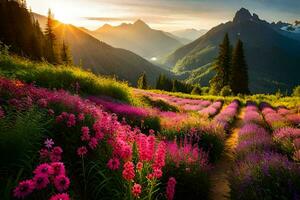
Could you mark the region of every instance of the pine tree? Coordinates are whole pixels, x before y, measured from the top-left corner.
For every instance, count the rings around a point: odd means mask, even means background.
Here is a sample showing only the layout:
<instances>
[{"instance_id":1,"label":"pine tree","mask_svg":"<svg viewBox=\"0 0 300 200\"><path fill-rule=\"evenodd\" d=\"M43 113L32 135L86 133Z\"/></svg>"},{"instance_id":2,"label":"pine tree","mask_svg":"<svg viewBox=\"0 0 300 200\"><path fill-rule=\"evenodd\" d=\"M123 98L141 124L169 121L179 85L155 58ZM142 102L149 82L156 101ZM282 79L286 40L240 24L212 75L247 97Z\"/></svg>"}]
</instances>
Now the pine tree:
<instances>
[{"instance_id":1,"label":"pine tree","mask_svg":"<svg viewBox=\"0 0 300 200\"><path fill-rule=\"evenodd\" d=\"M232 65L230 83L230 87L232 90L234 94L247 94L249 93L248 82L248 70L244 55L243 44L241 40L238 40L238 41L235 48L233 52L232 61Z\"/></svg>"},{"instance_id":2,"label":"pine tree","mask_svg":"<svg viewBox=\"0 0 300 200\"><path fill-rule=\"evenodd\" d=\"M216 94L218 94L220 91L224 86L229 84L229 78L231 62L231 49L229 37L227 33L226 33L223 40L222 44L220 44L219 49L219 54L217 59L215 63L214 62L214 67L216 71L216 75L215 76L210 82L211 89L211 93Z\"/></svg>"},{"instance_id":3,"label":"pine tree","mask_svg":"<svg viewBox=\"0 0 300 200\"><path fill-rule=\"evenodd\" d=\"M46 41L46 46L47 60L51 63L57 63L58 58L57 60L55 49L56 51L56 36L54 32L54 17L51 11L51 9L50 8L48 12L48 16L45 33Z\"/></svg>"},{"instance_id":4,"label":"pine tree","mask_svg":"<svg viewBox=\"0 0 300 200\"><path fill-rule=\"evenodd\" d=\"M217 66L220 73L221 78L222 82L222 87L223 87L229 83L229 77L231 61L231 50L229 38L228 33L226 33L223 40L222 44L219 47L219 55L217 61Z\"/></svg>"},{"instance_id":5,"label":"pine tree","mask_svg":"<svg viewBox=\"0 0 300 200\"><path fill-rule=\"evenodd\" d=\"M72 65L73 63L72 57L68 46L65 42L64 40L63 42L61 52L61 60L63 64L68 65Z\"/></svg>"},{"instance_id":6,"label":"pine tree","mask_svg":"<svg viewBox=\"0 0 300 200\"><path fill-rule=\"evenodd\" d=\"M147 89L148 88L147 83L146 75L145 72L139 77L138 82L137 84L139 89Z\"/></svg>"}]
</instances>

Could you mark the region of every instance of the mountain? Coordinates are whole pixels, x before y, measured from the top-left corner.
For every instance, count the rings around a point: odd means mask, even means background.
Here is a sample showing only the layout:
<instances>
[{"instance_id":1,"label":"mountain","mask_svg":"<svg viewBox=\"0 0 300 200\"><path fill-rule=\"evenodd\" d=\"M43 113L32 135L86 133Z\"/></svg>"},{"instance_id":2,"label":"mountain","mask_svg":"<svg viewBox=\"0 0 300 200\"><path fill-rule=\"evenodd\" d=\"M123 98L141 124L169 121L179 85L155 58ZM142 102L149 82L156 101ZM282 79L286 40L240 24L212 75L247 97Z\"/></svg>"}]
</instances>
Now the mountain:
<instances>
[{"instance_id":1,"label":"mountain","mask_svg":"<svg viewBox=\"0 0 300 200\"><path fill-rule=\"evenodd\" d=\"M292 24L279 21L280 22L274 23L274 22L271 24L272 28L278 32L279 33L287 37L300 41L300 25L298 21L297 22L296 20L294 25Z\"/></svg>"},{"instance_id":2,"label":"mountain","mask_svg":"<svg viewBox=\"0 0 300 200\"><path fill-rule=\"evenodd\" d=\"M192 82L199 81L203 85L208 85L208 77L212 77L214 71L209 67L218 54L219 45L222 41L226 33L228 33L232 45L235 45L238 39L241 39L244 43L245 54L249 70L250 88L252 92L274 92L279 88L283 91L290 90L296 85L300 85L299 73L300 75L300 42L278 33L269 23L263 20L259 19L258 15L250 13L247 9L241 8L236 14L233 20L217 26L213 28L204 35L193 42L178 49L167 57L164 64L172 67L173 71L180 74L184 74L186 79Z\"/></svg>"},{"instance_id":3,"label":"mountain","mask_svg":"<svg viewBox=\"0 0 300 200\"><path fill-rule=\"evenodd\" d=\"M88 33L100 40L111 45L115 47L127 49L147 59L156 58L157 59L183 45L178 39L179 38L171 37L163 31L151 29L146 23L141 20L138 20L132 24L128 24L124 23L118 26L113 26L106 24L98 29L94 31L89 31Z\"/></svg>"},{"instance_id":4,"label":"mountain","mask_svg":"<svg viewBox=\"0 0 300 200\"><path fill-rule=\"evenodd\" d=\"M83 30L72 25L68 25L58 22L58 26L55 26L55 31L58 37L61 41L63 40L70 46L71 52L73 56L75 64L83 64L84 68L88 69L97 74L101 74L115 76L122 80L128 81L133 84L135 84L139 76L144 72L147 74L148 81L153 84L160 73L164 73L168 74L170 73L157 66L149 62L145 59L128 50L113 47L105 43L100 41L83 31ZM45 27L46 17L36 14L35 13L35 18L40 21L41 27Z\"/></svg>"},{"instance_id":5,"label":"mountain","mask_svg":"<svg viewBox=\"0 0 300 200\"><path fill-rule=\"evenodd\" d=\"M185 38L189 40L193 41L203 35L208 31L204 29L199 30L195 29L182 29L184 30L179 30L171 32L174 35L181 38Z\"/></svg>"}]
</instances>

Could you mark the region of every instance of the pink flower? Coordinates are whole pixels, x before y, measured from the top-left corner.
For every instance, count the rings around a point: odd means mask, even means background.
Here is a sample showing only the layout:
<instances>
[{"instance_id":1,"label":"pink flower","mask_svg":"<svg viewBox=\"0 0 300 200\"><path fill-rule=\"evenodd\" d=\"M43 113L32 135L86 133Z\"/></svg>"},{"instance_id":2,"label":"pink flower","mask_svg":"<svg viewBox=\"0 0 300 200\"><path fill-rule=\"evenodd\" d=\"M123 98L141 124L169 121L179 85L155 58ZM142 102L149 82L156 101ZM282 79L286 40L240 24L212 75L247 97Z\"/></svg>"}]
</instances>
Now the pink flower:
<instances>
[{"instance_id":1,"label":"pink flower","mask_svg":"<svg viewBox=\"0 0 300 200\"><path fill-rule=\"evenodd\" d=\"M37 165L36 169L32 172L36 175L41 174L49 176L50 175L54 173L52 166L48 165L50 164L44 163L42 165L41 163L38 167Z\"/></svg>"},{"instance_id":2,"label":"pink flower","mask_svg":"<svg viewBox=\"0 0 300 200\"><path fill-rule=\"evenodd\" d=\"M94 137L92 138L91 138L90 142L88 143L90 144L88 144L91 149L96 149L97 145L98 145L98 140Z\"/></svg>"},{"instance_id":3,"label":"pink flower","mask_svg":"<svg viewBox=\"0 0 300 200\"><path fill-rule=\"evenodd\" d=\"M155 151L154 161L153 168L162 168L165 164L165 160L166 148L166 144L164 142L160 142L158 146L156 153Z\"/></svg>"},{"instance_id":4,"label":"pink flower","mask_svg":"<svg viewBox=\"0 0 300 200\"><path fill-rule=\"evenodd\" d=\"M33 181L35 185L35 188L39 190L46 188L49 183L49 180L48 175L42 174L38 174L34 176Z\"/></svg>"},{"instance_id":5,"label":"pink flower","mask_svg":"<svg viewBox=\"0 0 300 200\"><path fill-rule=\"evenodd\" d=\"M78 114L78 119L79 121L83 121L85 118L84 114L83 113L79 113L81 114Z\"/></svg>"},{"instance_id":6,"label":"pink flower","mask_svg":"<svg viewBox=\"0 0 300 200\"><path fill-rule=\"evenodd\" d=\"M173 200L175 192L176 181L174 177L170 177L168 181L166 191L166 195L168 200Z\"/></svg>"},{"instance_id":7,"label":"pink flower","mask_svg":"<svg viewBox=\"0 0 300 200\"><path fill-rule=\"evenodd\" d=\"M139 197L140 193L141 195L142 189L142 188L140 184L135 183L132 188L132 193L134 197Z\"/></svg>"},{"instance_id":8,"label":"pink flower","mask_svg":"<svg viewBox=\"0 0 300 200\"><path fill-rule=\"evenodd\" d=\"M53 109L49 109L48 112L49 115L53 116L55 113Z\"/></svg>"},{"instance_id":9,"label":"pink flower","mask_svg":"<svg viewBox=\"0 0 300 200\"><path fill-rule=\"evenodd\" d=\"M119 159L115 158L113 158L109 160L107 164L107 167L112 170L115 170L119 169L120 163Z\"/></svg>"},{"instance_id":10,"label":"pink flower","mask_svg":"<svg viewBox=\"0 0 300 200\"><path fill-rule=\"evenodd\" d=\"M85 126L81 128L82 135L81 138L82 141L89 141L90 139L90 134L89 133L90 131L88 127Z\"/></svg>"},{"instance_id":11,"label":"pink flower","mask_svg":"<svg viewBox=\"0 0 300 200\"><path fill-rule=\"evenodd\" d=\"M56 176L60 175L64 175L65 173L65 167L63 163L59 162L55 162L51 163L51 166L53 170L53 174Z\"/></svg>"},{"instance_id":12,"label":"pink flower","mask_svg":"<svg viewBox=\"0 0 300 200\"><path fill-rule=\"evenodd\" d=\"M46 139L44 143L45 145L45 147L50 148L48 149L52 148L53 144L54 146L54 143L52 139Z\"/></svg>"},{"instance_id":13,"label":"pink flower","mask_svg":"<svg viewBox=\"0 0 300 200\"><path fill-rule=\"evenodd\" d=\"M24 180L26 181L21 181L17 187L15 188L13 194L14 192L14 197L21 198L23 198L27 196L33 192L34 188L34 182L31 180Z\"/></svg>"},{"instance_id":14,"label":"pink flower","mask_svg":"<svg viewBox=\"0 0 300 200\"><path fill-rule=\"evenodd\" d=\"M46 149L41 149L39 152L41 158L44 159L48 157L49 155L49 151Z\"/></svg>"},{"instance_id":15,"label":"pink flower","mask_svg":"<svg viewBox=\"0 0 300 200\"><path fill-rule=\"evenodd\" d=\"M0 105L0 119L5 117L5 115L4 111Z\"/></svg>"},{"instance_id":16,"label":"pink flower","mask_svg":"<svg viewBox=\"0 0 300 200\"><path fill-rule=\"evenodd\" d=\"M154 169L153 176L154 174L154 177L158 179L162 177L162 173L163 174L161 169Z\"/></svg>"},{"instance_id":17,"label":"pink flower","mask_svg":"<svg viewBox=\"0 0 300 200\"><path fill-rule=\"evenodd\" d=\"M86 147L84 146L80 147L77 149L77 155L81 157L82 157L87 154L88 151Z\"/></svg>"},{"instance_id":18,"label":"pink flower","mask_svg":"<svg viewBox=\"0 0 300 200\"><path fill-rule=\"evenodd\" d=\"M48 104L47 100L45 99L39 99L37 102L37 104L41 107L46 108Z\"/></svg>"},{"instance_id":19,"label":"pink flower","mask_svg":"<svg viewBox=\"0 0 300 200\"><path fill-rule=\"evenodd\" d=\"M58 146L57 146L52 149L52 153L56 155L61 155L63 152L62 148Z\"/></svg>"},{"instance_id":20,"label":"pink flower","mask_svg":"<svg viewBox=\"0 0 300 200\"><path fill-rule=\"evenodd\" d=\"M70 114L68 118L67 125L69 127L75 126L76 122L76 116L74 114Z\"/></svg>"},{"instance_id":21,"label":"pink flower","mask_svg":"<svg viewBox=\"0 0 300 200\"><path fill-rule=\"evenodd\" d=\"M138 162L136 166L136 169L139 171L141 171L143 167L143 163L142 162Z\"/></svg>"},{"instance_id":22,"label":"pink flower","mask_svg":"<svg viewBox=\"0 0 300 200\"><path fill-rule=\"evenodd\" d=\"M68 194L67 193L64 193L60 194L56 194L50 197L50 200L70 200L70 198Z\"/></svg>"},{"instance_id":23,"label":"pink flower","mask_svg":"<svg viewBox=\"0 0 300 200\"><path fill-rule=\"evenodd\" d=\"M70 182L69 178L64 175L58 175L60 176L56 176L54 180L54 185L56 189L60 192L65 191L69 188Z\"/></svg>"},{"instance_id":24,"label":"pink flower","mask_svg":"<svg viewBox=\"0 0 300 200\"><path fill-rule=\"evenodd\" d=\"M125 163L123 167L124 168L122 174L122 175L124 179L130 181L131 179L132 181L135 176L134 166L133 162L129 161Z\"/></svg>"}]
</instances>

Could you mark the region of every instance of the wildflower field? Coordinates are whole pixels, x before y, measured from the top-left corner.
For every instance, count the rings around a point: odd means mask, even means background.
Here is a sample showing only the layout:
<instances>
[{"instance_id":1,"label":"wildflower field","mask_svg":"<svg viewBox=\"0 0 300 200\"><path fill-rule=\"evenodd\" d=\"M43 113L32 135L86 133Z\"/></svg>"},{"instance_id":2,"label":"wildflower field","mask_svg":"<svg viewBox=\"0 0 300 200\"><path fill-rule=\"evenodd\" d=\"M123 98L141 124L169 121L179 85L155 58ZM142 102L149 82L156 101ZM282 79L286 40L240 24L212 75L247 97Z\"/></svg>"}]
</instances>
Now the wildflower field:
<instances>
[{"instance_id":1,"label":"wildflower field","mask_svg":"<svg viewBox=\"0 0 300 200\"><path fill-rule=\"evenodd\" d=\"M168 200L193 199L215 199L213 194L217 191L231 199L272 199L295 200L300 199L300 127L299 98L286 97L281 99L270 95L234 97L202 96L134 89L123 83L107 78L99 77L79 69L55 67L46 64L34 63L9 56L1 56L0 65L0 199L42 199L58 200L81 199L85 200L102 199L130 200L137 199L147 200L156 199ZM225 168L220 164L229 153ZM222 183L228 186L227 190L218 190ZM227 175L216 178L217 171Z\"/></svg>"}]
</instances>

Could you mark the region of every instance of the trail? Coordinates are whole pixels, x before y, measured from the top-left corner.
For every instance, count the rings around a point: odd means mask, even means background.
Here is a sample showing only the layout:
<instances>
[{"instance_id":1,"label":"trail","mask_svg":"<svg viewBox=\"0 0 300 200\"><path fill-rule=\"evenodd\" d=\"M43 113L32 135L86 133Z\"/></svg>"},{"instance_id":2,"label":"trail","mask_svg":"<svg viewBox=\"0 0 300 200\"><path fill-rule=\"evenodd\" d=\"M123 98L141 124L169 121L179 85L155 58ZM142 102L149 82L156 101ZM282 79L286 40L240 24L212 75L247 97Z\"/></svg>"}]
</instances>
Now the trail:
<instances>
[{"instance_id":1,"label":"trail","mask_svg":"<svg viewBox=\"0 0 300 200\"><path fill-rule=\"evenodd\" d=\"M225 142L225 149L223 154L220 160L216 163L211 175L212 189L210 193L210 199L213 200L225 200L230 199L230 189L228 179L228 174L234 162L234 153L238 138L238 132L242 125L242 117L244 113L244 109L242 108L233 126L234 127Z\"/></svg>"}]
</instances>

